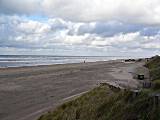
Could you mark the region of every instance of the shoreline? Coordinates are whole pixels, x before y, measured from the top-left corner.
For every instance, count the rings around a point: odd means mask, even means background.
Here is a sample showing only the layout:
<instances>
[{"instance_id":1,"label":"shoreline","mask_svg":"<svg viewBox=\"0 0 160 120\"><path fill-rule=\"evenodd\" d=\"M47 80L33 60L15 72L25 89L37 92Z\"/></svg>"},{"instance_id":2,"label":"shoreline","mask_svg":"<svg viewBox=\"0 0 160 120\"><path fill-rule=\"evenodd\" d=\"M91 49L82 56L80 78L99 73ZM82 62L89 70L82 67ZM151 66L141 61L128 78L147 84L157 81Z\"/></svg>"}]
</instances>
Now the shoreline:
<instances>
[{"instance_id":1,"label":"shoreline","mask_svg":"<svg viewBox=\"0 0 160 120\"><path fill-rule=\"evenodd\" d=\"M39 69L44 68L59 67L64 67L62 66L68 67L66 66L70 67L74 66L72 67L77 66L75 67L80 66L84 66L98 64L103 64L107 63L105 64L111 63L112 64L114 62L121 62L125 59L116 59L118 60L114 60L100 61L91 62L87 62L83 63L85 62L74 63L70 63L58 64L54 64L42 65L28 66L21 66L17 67L19 66L13 67L0 67L0 72L6 70L11 70L26 69L38 69L41 68Z\"/></svg>"},{"instance_id":2,"label":"shoreline","mask_svg":"<svg viewBox=\"0 0 160 120\"><path fill-rule=\"evenodd\" d=\"M68 65L72 64L70 65L75 64L83 64L90 63L104 62L108 62L108 61L112 62L117 61L121 61L125 59L117 59L113 60L107 60L99 61L95 61L91 62L93 61L87 61L89 62L85 61L85 63L84 62L84 61L79 62L67 63L62 63L48 64L42 64L36 65L32 65L26 66L28 65L24 66L26 65L22 66L12 66L4 67L0 67L0 69L4 69L17 68L22 68L35 67L46 67L50 66L63 65Z\"/></svg>"},{"instance_id":3,"label":"shoreline","mask_svg":"<svg viewBox=\"0 0 160 120\"><path fill-rule=\"evenodd\" d=\"M11 55L7 56L9 55L4 56L0 55L0 68L16 67L33 66L46 65L63 64L81 63L83 63L84 61L88 62L105 61L120 59L127 59L131 57L126 56L31 56L29 55L25 56L21 55L17 56Z\"/></svg>"}]
</instances>

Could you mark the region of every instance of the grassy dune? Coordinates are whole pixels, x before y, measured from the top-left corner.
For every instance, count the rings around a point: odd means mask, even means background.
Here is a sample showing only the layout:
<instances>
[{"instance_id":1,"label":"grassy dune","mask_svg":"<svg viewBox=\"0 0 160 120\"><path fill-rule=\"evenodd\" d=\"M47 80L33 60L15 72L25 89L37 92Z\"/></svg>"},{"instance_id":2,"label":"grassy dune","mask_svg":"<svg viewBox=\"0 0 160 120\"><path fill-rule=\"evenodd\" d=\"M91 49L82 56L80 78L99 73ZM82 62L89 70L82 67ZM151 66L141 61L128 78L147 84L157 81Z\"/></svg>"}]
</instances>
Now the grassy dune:
<instances>
[{"instance_id":1,"label":"grassy dune","mask_svg":"<svg viewBox=\"0 0 160 120\"><path fill-rule=\"evenodd\" d=\"M147 62L145 66L149 69L151 78L153 80L154 86L154 90L160 90L160 56L156 56L154 57L153 57Z\"/></svg>"},{"instance_id":2,"label":"grassy dune","mask_svg":"<svg viewBox=\"0 0 160 120\"><path fill-rule=\"evenodd\" d=\"M160 79L160 56L157 56L153 57L147 62L145 66L149 69L150 73L151 79L154 80Z\"/></svg>"},{"instance_id":3,"label":"grassy dune","mask_svg":"<svg viewBox=\"0 0 160 120\"><path fill-rule=\"evenodd\" d=\"M160 116L160 107L155 107L153 104L153 100L149 97L147 92L141 92L137 97L133 97L133 93L128 91L116 91L109 89L106 84L106 86L101 86L96 88L80 97L76 99L66 103L58 107L55 111L49 112L46 114L41 116L38 120L138 120L159 120Z\"/></svg>"}]
</instances>

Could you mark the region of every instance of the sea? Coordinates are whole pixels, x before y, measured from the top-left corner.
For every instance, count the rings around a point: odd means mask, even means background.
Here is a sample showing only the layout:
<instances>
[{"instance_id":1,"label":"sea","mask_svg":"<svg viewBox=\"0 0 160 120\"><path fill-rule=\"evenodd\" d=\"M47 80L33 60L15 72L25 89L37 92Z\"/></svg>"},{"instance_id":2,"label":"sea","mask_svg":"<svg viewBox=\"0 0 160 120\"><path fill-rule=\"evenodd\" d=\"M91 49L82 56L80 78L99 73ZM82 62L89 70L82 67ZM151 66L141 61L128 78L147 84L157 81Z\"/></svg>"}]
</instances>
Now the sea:
<instances>
[{"instance_id":1,"label":"sea","mask_svg":"<svg viewBox=\"0 0 160 120\"><path fill-rule=\"evenodd\" d=\"M60 64L75 63L88 62L105 61L119 59L125 59L129 57L115 56L56 56L40 55L0 55L0 68L13 67L31 66L45 65Z\"/></svg>"}]
</instances>

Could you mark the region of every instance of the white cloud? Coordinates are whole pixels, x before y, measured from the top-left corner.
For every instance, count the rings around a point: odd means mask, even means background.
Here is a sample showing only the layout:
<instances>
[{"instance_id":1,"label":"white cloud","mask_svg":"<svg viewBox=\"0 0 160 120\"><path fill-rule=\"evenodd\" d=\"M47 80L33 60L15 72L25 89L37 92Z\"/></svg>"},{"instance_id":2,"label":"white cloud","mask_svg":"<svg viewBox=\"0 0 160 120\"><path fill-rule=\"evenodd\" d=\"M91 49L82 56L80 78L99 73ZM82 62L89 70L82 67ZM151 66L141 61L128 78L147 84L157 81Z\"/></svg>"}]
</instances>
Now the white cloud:
<instances>
[{"instance_id":1,"label":"white cloud","mask_svg":"<svg viewBox=\"0 0 160 120\"><path fill-rule=\"evenodd\" d=\"M95 56L95 53L100 54L106 55L111 54L118 55L122 52L124 52L128 55L134 52L138 51L142 53L146 53L149 51L150 54L155 51L160 51L160 36L158 32L156 35L148 36L144 36L140 34L140 31L132 32L128 31L126 32L122 32L116 33L111 36L103 36L97 33L97 34L90 32L82 34L83 35L78 34L79 27L82 25L87 28L91 27L96 29L96 23L93 22L89 23L81 23L83 22L77 23L68 21L58 18L50 19L44 22L29 20L22 17L10 16L0 16L0 23L4 23L0 25L0 49L5 48L7 53L11 47L11 50L20 51L20 49L31 52L36 50L36 54L40 50L41 52L46 51L45 53L50 51L54 54L58 51L63 53L67 53L71 54L75 52L81 53L87 51L92 52ZM123 28L123 23L122 26Z\"/></svg>"},{"instance_id":2,"label":"white cloud","mask_svg":"<svg viewBox=\"0 0 160 120\"><path fill-rule=\"evenodd\" d=\"M141 44L142 48L151 49L156 49L160 51L160 35L159 34L157 35L145 38L144 41L143 40Z\"/></svg>"},{"instance_id":3,"label":"white cloud","mask_svg":"<svg viewBox=\"0 0 160 120\"><path fill-rule=\"evenodd\" d=\"M31 33L32 34L33 33L38 34L39 33L40 34L49 32L51 28L48 24L42 23L35 21L30 21L32 20L29 21L20 23L17 27L17 29L18 29L23 32Z\"/></svg>"},{"instance_id":4,"label":"white cloud","mask_svg":"<svg viewBox=\"0 0 160 120\"><path fill-rule=\"evenodd\" d=\"M86 22L95 21L104 21L115 20L127 22L149 24L160 24L160 10L159 12L160 6L160 1L158 0L126 0L84 0L86 1L78 0L44 0L42 3L43 8L48 15L54 17L59 17L70 20L79 21L88 21Z\"/></svg>"},{"instance_id":5,"label":"white cloud","mask_svg":"<svg viewBox=\"0 0 160 120\"><path fill-rule=\"evenodd\" d=\"M129 43L133 41L136 41L139 37L139 32L135 33L133 33L123 34L121 33L117 35L110 37L104 37L106 38L98 37L94 37L95 41L94 39L91 43L91 45L98 46L104 46L109 45L107 46L111 45L109 46L115 45L127 43Z\"/></svg>"},{"instance_id":6,"label":"white cloud","mask_svg":"<svg viewBox=\"0 0 160 120\"><path fill-rule=\"evenodd\" d=\"M144 48L151 48L156 49L154 48L159 49L160 49L160 42L158 43L149 43L142 45Z\"/></svg>"},{"instance_id":7,"label":"white cloud","mask_svg":"<svg viewBox=\"0 0 160 120\"><path fill-rule=\"evenodd\" d=\"M83 43L84 37L85 36L67 36L69 35L65 36L64 41L64 43L71 44L71 45L74 44L79 44Z\"/></svg>"}]
</instances>

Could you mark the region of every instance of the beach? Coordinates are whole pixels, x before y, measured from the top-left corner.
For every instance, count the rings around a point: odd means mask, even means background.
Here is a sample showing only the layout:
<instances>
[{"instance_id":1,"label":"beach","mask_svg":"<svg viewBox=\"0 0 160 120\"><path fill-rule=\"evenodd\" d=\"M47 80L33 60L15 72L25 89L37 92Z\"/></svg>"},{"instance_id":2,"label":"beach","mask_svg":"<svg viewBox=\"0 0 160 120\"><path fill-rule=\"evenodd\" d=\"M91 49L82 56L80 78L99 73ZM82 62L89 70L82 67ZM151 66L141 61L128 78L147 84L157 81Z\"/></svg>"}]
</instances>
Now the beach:
<instances>
[{"instance_id":1,"label":"beach","mask_svg":"<svg viewBox=\"0 0 160 120\"><path fill-rule=\"evenodd\" d=\"M127 87L135 89L139 86L139 82L135 79L134 79L132 74L134 70L143 65L143 63L139 62L130 62L126 63L121 60L113 60L109 61L82 63L65 64L57 65L48 65L29 67L2 68L0 68L0 120L35 120L43 113L47 112L48 110L52 110L58 105L66 101L71 99L76 96L78 96L92 89L97 86L102 82L112 82L119 85L123 87Z\"/></svg>"}]
</instances>

